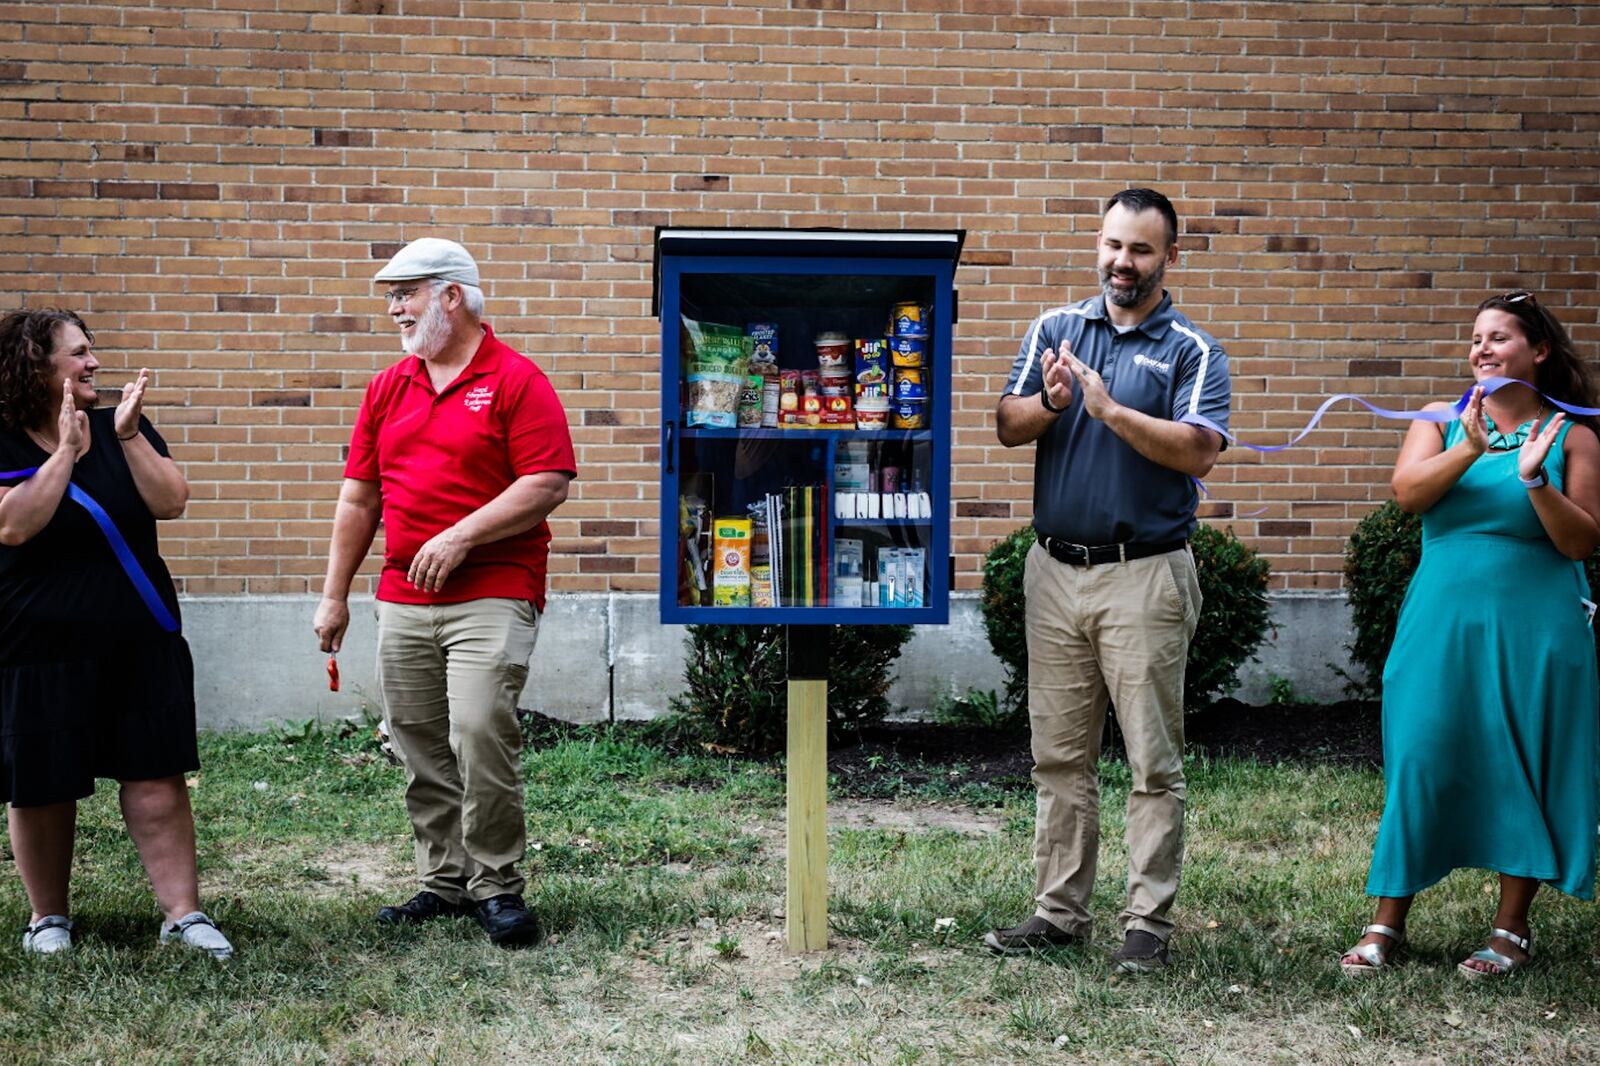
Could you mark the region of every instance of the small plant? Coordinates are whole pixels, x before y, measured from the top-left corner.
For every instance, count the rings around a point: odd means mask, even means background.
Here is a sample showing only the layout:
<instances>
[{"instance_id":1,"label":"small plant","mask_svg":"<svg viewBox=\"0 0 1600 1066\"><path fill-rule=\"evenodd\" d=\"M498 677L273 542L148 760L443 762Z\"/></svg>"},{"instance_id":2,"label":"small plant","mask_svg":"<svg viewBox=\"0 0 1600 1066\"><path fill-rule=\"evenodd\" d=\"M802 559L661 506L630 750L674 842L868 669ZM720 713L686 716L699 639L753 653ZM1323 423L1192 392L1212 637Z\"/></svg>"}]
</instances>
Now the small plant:
<instances>
[{"instance_id":1,"label":"small plant","mask_svg":"<svg viewBox=\"0 0 1600 1066\"><path fill-rule=\"evenodd\" d=\"M1002 731L1014 731L1028 724L1025 698L1018 706L1003 702L996 691L969 688L963 696L946 695L941 697L934 709L935 720L942 724L961 727L971 727Z\"/></svg>"},{"instance_id":2,"label":"small plant","mask_svg":"<svg viewBox=\"0 0 1600 1066\"><path fill-rule=\"evenodd\" d=\"M741 942L739 938L725 931L711 946L723 960L730 960L742 957Z\"/></svg>"},{"instance_id":3,"label":"small plant","mask_svg":"<svg viewBox=\"0 0 1600 1066\"><path fill-rule=\"evenodd\" d=\"M268 731L282 744L291 745L311 740L321 733L321 725L315 717L301 719L286 719L281 722L274 721L268 724Z\"/></svg>"},{"instance_id":4,"label":"small plant","mask_svg":"<svg viewBox=\"0 0 1600 1066\"><path fill-rule=\"evenodd\" d=\"M1278 706L1284 706L1300 704L1306 702L1297 694L1293 681L1288 678L1274 674L1270 677L1268 685L1269 695L1269 703Z\"/></svg>"},{"instance_id":5,"label":"small plant","mask_svg":"<svg viewBox=\"0 0 1600 1066\"><path fill-rule=\"evenodd\" d=\"M786 734L787 682L786 634L790 627L771 625L692 625L688 627L686 674L687 691L671 700L675 729L726 751L765 755L782 749ZM803 629L806 639L827 639L828 686L827 703L830 736L838 737L882 719L891 709L886 695L894 680L893 664L912 631L909 625L843 625Z\"/></svg>"},{"instance_id":6,"label":"small plant","mask_svg":"<svg viewBox=\"0 0 1600 1066\"><path fill-rule=\"evenodd\" d=\"M1185 706L1194 709L1237 687L1237 669L1252 658L1270 628L1270 607L1266 597L1269 563L1234 536L1201 522L1190 539L1203 601L1199 622L1189 648L1184 691ZM1027 707L1027 664L1026 617L1024 578L1026 557L1036 539L1032 527L1023 527L995 545L985 558L982 605L986 633L1007 674L1005 699L1008 712Z\"/></svg>"}]
</instances>

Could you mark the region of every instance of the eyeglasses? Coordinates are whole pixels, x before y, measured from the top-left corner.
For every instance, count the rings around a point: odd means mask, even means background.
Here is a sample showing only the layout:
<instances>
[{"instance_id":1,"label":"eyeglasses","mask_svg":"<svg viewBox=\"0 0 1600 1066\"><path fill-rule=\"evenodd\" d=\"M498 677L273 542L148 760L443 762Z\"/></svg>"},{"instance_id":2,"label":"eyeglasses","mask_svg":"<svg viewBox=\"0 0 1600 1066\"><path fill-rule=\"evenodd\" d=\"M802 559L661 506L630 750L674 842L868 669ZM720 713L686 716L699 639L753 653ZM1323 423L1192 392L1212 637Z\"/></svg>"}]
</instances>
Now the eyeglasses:
<instances>
[{"instance_id":1,"label":"eyeglasses","mask_svg":"<svg viewBox=\"0 0 1600 1066\"><path fill-rule=\"evenodd\" d=\"M1532 292L1525 290L1514 290L1500 296L1499 299L1507 303L1515 303L1526 301L1532 305L1537 307L1537 300Z\"/></svg>"},{"instance_id":2,"label":"eyeglasses","mask_svg":"<svg viewBox=\"0 0 1600 1066\"><path fill-rule=\"evenodd\" d=\"M397 301L404 303L428 286L414 286L406 288L395 289L382 294L386 306Z\"/></svg>"}]
</instances>

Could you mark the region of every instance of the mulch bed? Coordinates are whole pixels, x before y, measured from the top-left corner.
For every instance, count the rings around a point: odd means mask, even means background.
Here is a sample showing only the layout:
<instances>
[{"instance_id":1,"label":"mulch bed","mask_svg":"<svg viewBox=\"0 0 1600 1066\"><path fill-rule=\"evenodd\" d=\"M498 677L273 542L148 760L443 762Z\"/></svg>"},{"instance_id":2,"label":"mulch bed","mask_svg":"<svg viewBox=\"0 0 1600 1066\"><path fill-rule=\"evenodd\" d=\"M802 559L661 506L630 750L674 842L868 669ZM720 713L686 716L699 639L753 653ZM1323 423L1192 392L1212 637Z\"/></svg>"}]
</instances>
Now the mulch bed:
<instances>
[{"instance_id":1,"label":"mulch bed","mask_svg":"<svg viewBox=\"0 0 1600 1066\"><path fill-rule=\"evenodd\" d=\"M845 792L875 792L874 782L893 777L910 787L949 777L951 767L960 767L960 781L1030 789L1032 763L1027 730L1008 731L913 722L885 722L830 746L829 768ZM1252 706L1228 698L1187 717L1186 740L1189 752L1248 758L1270 763L1327 764L1366 767L1381 766L1381 737L1378 704L1366 701L1347 701L1325 705L1296 704ZM1113 733L1103 748L1108 757L1121 758L1120 738Z\"/></svg>"},{"instance_id":2,"label":"mulch bed","mask_svg":"<svg viewBox=\"0 0 1600 1066\"><path fill-rule=\"evenodd\" d=\"M829 745L829 769L844 794L878 795L935 781L985 784L1001 788L1032 789L1028 731L953 726L924 721L881 722ZM1323 705L1295 704L1252 706L1226 698L1186 718L1186 741L1189 752L1253 759L1265 763L1330 764L1369 768L1381 765L1381 736L1378 704L1370 701L1347 701ZM580 735L586 728L523 710L527 739L537 746ZM1110 759L1122 757L1120 736L1112 729L1103 750ZM702 750L679 739L658 737L669 749ZM629 722L612 727L627 731L650 732L648 724Z\"/></svg>"}]
</instances>

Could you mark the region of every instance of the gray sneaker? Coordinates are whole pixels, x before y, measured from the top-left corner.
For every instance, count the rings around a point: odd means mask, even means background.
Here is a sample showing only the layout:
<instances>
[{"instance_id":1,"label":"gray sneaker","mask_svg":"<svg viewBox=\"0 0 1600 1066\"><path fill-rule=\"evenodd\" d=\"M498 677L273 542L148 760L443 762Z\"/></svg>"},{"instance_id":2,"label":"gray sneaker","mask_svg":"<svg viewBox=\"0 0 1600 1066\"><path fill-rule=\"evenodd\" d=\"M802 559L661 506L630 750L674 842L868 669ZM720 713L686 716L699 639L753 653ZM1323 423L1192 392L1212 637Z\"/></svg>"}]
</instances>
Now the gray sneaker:
<instances>
[{"instance_id":1,"label":"gray sneaker","mask_svg":"<svg viewBox=\"0 0 1600 1066\"><path fill-rule=\"evenodd\" d=\"M1117 969L1123 972L1136 974L1154 972L1167 968L1170 964L1170 955L1167 944L1153 934L1143 930L1128 930L1123 945L1112 956Z\"/></svg>"},{"instance_id":2,"label":"gray sneaker","mask_svg":"<svg viewBox=\"0 0 1600 1066\"><path fill-rule=\"evenodd\" d=\"M43 955L71 952L73 945L71 932L73 923L62 915L46 915L24 929L21 942L22 949L25 953Z\"/></svg>"},{"instance_id":3,"label":"gray sneaker","mask_svg":"<svg viewBox=\"0 0 1600 1066\"><path fill-rule=\"evenodd\" d=\"M1033 916L1014 927L990 930L983 938L984 945L996 954L1011 956L1031 954L1080 946L1086 943L1086 938L1080 935L1067 933L1043 917Z\"/></svg>"},{"instance_id":4,"label":"gray sneaker","mask_svg":"<svg viewBox=\"0 0 1600 1066\"><path fill-rule=\"evenodd\" d=\"M177 943L205 953L218 960L228 960L234 952L234 948L213 922L204 913L196 911L188 914L170 924L163 924L159 936L159 944Z\"/></svg>"}]
</instances>

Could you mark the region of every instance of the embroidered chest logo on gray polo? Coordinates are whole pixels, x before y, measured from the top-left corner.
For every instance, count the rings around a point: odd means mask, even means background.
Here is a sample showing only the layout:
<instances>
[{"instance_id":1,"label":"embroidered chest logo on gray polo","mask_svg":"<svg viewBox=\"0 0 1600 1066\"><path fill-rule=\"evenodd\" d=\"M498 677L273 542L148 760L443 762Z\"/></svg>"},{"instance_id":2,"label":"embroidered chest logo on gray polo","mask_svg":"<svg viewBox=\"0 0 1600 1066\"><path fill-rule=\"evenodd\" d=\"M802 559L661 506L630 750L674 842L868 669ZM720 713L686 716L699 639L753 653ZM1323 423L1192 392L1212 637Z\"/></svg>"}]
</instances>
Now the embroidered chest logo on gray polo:
<instances>
[{"instance_id":1,"label":"embroidered chest logo on gray polo","mask_svg":"<svg viewBox=\"0 0 1600 1066\"><path fill-rule=\"evenodd\" d=\"M1134 355L1133 361L1136 366L1146 367L1163 374L1169 374L1171 369L1171 363L1158 361L1144 353Z\"/></svg>"}]
</instances>

